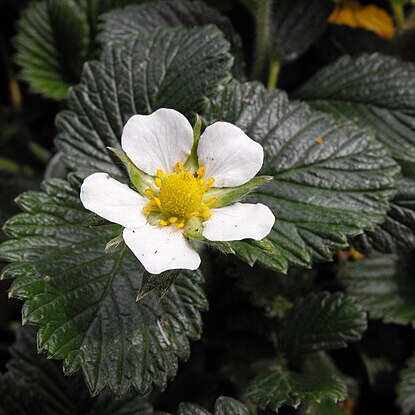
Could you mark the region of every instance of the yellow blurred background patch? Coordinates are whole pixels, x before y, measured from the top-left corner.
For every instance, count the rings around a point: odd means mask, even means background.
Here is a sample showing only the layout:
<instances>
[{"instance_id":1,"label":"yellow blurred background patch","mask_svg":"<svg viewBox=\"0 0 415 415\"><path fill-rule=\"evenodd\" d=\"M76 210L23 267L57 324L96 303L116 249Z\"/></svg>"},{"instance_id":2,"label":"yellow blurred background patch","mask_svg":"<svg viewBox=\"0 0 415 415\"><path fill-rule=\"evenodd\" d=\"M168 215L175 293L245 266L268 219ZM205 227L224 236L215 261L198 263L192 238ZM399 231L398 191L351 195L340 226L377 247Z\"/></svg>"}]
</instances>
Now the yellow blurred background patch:
<instances>
[{"instance_id":1,"label":"yellow blurred background patch","mask_svg":"<svg viewBox=\"0 0 415 415\"><path fill-rule=\"evenodd\" d=\"M354 0L341 0L336 2L336 6L329 18L329 23L340 25L344 25L355 28L362 28L373 32L386 39L391 39L395 37L396 29L393 19L385 10L373 4L367 5L363 5Z\"/></svg>"}]
</instances>

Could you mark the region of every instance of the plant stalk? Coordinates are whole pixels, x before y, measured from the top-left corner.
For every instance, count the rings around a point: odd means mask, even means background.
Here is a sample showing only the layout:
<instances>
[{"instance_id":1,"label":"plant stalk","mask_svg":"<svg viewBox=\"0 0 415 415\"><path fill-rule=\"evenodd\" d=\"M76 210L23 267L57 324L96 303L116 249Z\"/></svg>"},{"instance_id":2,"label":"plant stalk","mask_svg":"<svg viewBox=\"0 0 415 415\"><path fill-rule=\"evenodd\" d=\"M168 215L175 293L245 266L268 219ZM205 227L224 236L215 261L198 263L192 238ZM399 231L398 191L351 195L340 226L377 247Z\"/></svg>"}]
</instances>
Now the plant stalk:
<instances>
[{"instance_id":1,"label":"plant stalk","mask_svg":"<svg viewBox=\"0 0 415 415\"><path fill-rule=\"evenodd\" d=\"M280 62L276 59L275 58L270 61L269 68L268 80L267 85L268 89L273 89L277 87L278 82L278 78L280 71L281 66Z\"/></svg>"},{"instance_id":2,"label":"plant stalk","mask_svg":"<svg viewBox=\"0 0 415 415\"><path fill-rule=\"evenodd\" d=\"M256 57L253 72L253 78L259 80L260 80L263 74L265 64L269 49L269 22L271 10L271 0L259 0L258 5L258 9L256 15L257 36L256 49Z\"/></svg>"}]
</instances>

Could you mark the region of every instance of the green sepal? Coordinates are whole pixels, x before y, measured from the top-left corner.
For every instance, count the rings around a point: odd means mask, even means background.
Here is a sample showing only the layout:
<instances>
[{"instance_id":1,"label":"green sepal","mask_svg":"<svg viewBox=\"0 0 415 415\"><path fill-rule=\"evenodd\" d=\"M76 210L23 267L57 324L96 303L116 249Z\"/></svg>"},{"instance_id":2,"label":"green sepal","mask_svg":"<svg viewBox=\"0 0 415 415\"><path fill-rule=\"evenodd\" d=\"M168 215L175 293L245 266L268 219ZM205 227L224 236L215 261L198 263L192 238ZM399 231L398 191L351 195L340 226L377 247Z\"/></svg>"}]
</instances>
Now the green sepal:
<instances>
[{"instance_id":1,"label":"green sepal","mask_svg":"<svg viewBox=\"0 0 415 415\"><path fill-rule=\"evenodd\" d=\"M203 232L203 222L201 218L197 217L193 217L188 220L184 229L184 234L188 239L199 242L205 245L212 247L216 249L220 252L224 254L236 254L229 242L211 241L203 237L202 230Z\"/></svg>"},{"instance_id":2,"label":"green sepal","mask_svg":"<svg viewBox=\"0 0 415 415\"><path fill-rule=\"evenodd\" d=\"M144 196L146 188L154 188L154 182L153 177L149 175L138 169L137 167L131 160L124 151L116 148L111 147L107 147L121 162L126 170L129 176L131 182L134 187L140 194Z\"/></svg>"},{"instance_id":3,"label":"green sepal","mask_svg":"<svg viewBox=\"0 0 415 415\"><path fill-rule=\"evenodd\" d=\"M108 224L108 221L94 213L90 213L83 222L82 225L82 227L86 228L90 228L104 225Z\"/></svg>"},{"instance_id":4,"label":"green sepal","mask_svg":"<svg viewBox=\"0 0 415 415\"><path fill-rule=\"evenodd\" d=\"M197 150L200 138L202 125L202 121L198 114L196 114L196 120L193 129L193 144L191 152L184 166L186 169L195 171L199 168L198 161Z\"/></svg>"},{"instance_id":5,"label":"green sepal","mask_svg":"<svg viewBox=\"0 0 415 415\"><path fill-rule=\"evenodd\" d=\"M242 185L237 187L217 188L213 188L205 194L203 202L208 203L212 198L216 198L218 201L213 208L218 208L222 207L238 202L252 192L258 187L274 179L274 176L257 176L248 182Z\"/></svg>"},{"instance_id":6,"label":"green sepal","mask_svg":"<svg viewBox=\"0 0 415 415\"><path fill-rule=\"evenodd\" d=\"M277 251L275 246L268 238L264 238L261 240L255 240L251 239L247 241L249 244L259 248L260 249L270 254L275 254Z\"/></svg>"},{"instance_id":7,"label":"green sepal","mask_svg":"<svg viewBox=\"0 0 415 415\"><path fill-rule=\"evenodd\" d=\"M122 233L116 237L112 239L106 244L105 248L105 252L108 253L112 253L116 251L117 249L124 241Z\"/></svg>"},{"instance_id":8,"label":"green sepal","mask_svg":"<svg viewBox=\"0 0 415 415\"><path fill-rule=\"evenodd\" d=\"M221 253L226 255L230 254L234 255L235 251L233 250L232 246L229 242L219 241L212 241L208 240L204 237L201 241L202 243L210 247L215 249Z\"/></svg>"},{"instance_id":9,"label":"green sepal","mask_svg":"<svg viewBox=\"0 0 415 415\"><path fill-rule=\"evenodd\" d=\"M159 289L158 290L158 294L159 300L162 300L178 276L181 270L170 270L157 274L152 274L146 271L144 272L142 285L138 291L136 301L140 301L155 288Z\"/></svg>"}]
</instances>

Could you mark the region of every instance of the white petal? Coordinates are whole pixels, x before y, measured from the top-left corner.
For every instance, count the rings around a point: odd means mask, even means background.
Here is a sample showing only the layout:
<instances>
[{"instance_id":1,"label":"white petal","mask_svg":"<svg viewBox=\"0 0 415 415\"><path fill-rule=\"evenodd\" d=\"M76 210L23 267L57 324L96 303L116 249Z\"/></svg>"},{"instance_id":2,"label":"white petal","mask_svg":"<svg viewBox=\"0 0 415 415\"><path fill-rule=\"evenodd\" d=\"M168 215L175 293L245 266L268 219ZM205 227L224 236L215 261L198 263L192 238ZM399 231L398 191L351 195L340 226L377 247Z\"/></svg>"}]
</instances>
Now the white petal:
<instances>
[{"instance_id":1,"label":"white petal","mask_svg":"<svg viewBox=\"0 0 415 415\"><path fill-rule=\"evenodd\" d=\"M256 204L236 203L236 204L221 208L211 210L212 215L211 218L203 223L203 236L209 240L214 241L235 241L250 238L248 239L260 240L267 236L271 230L275 220L274 214L268 207L262 204Z\"/></svg>"},{"instance_id":2,"label":"white petal","mask_svg":"<svg viewBox=\"0 0 415 415\"><path fill-rule=\"evenodd\" d=\"M188 120L180 113L172 109L168 109L162 108L149 115L135 115L130 118L124 127L121 140L121 144L124 151L139 169L150 175L155 176L158 169L161 169L168 173L172 173L175 165L178 161L184 163L190 154L193 143L193 130Z\"/></svg>"},{"instance_id":3,"label":"white petal","mask_svg":"<svg viewBox=\"0 0 415 415\"><path fill-rule=\"evenodd\" d=\"M94 173L86 178L81 187L80 198L85 208L110 221L121 225L125 227L132 227L143 226L148 220L141 210L148 201L125 184L119 182L105 173Z\"/></svg>"},{"instance_id":4,"label":"white petal","mask_svg":"<svg viewBox=\"0 0 415 415\"><path fill-rule=\"evenodd\" d=\"M239 186L246 183L254 177L262 167L264 155L262 146L248 137L240 128L230 123L224 122L217 122L207 127L201 136L198 148L198 153L199 165L205 167L206 171L206 177L215 177L215 182L214 187L230 187Z\"/></svg>"},{"instance_id":5,"label":"white petal","mask_svg":"<svg viewBox=\"0 0 415 415\"><path fill-rule=\"evenodd\" d=\"M162 227L147 224L146 226L135 229L125 229L123 233L124 241L149 273L158 274L167 270L176 269L187 269L194 270L198 268L201 262L199 254L193 249L184 237L182 231L172 226Z\"/></svg>"}]
</instances>

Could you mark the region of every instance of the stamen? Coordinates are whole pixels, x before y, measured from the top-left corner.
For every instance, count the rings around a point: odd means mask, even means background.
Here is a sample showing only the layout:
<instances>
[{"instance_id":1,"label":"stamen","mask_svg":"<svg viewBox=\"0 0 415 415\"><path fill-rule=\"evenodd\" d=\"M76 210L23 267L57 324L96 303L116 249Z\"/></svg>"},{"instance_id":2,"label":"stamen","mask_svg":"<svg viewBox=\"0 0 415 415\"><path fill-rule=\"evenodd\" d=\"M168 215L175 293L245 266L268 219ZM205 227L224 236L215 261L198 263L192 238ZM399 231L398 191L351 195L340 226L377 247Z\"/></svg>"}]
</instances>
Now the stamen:
<instances>
[{"instance_id":1,"label":"stamen","mask_svg":"<svg viewBox=\"0 0 415 415\"><path fill-rule=\"evenodd\" d=\"M158 177L156 178L155 179L155 184L157 187L161 187L162 182L160 178Z\"/></svg>"},{"instance_id":2,"label":"stamen","mask_svg":"<svg viewBox=\"0 0 415 415\"><path fill-rule=\"evenodd\" d=\"M218 203L218 199L216 198L212 198L211 200L210 198L209 205L212 206L213 206L217 204Z\"/></svg>"},{"instance_id":3,"label":"stamen","mask_svg":"<svg viewBox=\"0 0 415 415\"><path fill-rule=\"evenodd\" d=\"M169 222L173 224L173 223L177 222L178 218L176 217L170 217L168 220Z\"/></svg>"},{"instance_id":4,"label":"stamen","mask_svg":"<svg viewBox=\"0 0 415 415\"><path fill-rule=\"evenodd\" d=\"M183 169L183 163L179 162L177 162L175 166L175 170L178 172L182 171Z\"/></svg>"},{"instance_id":5,"label":"stamen","mask_svg":"<svg viewBox=\"0 0 415 415\"><path fill-rule=\"evenodd\" d=\"M153 196L153 191L149 188L145 190L145 194L146 196L151 197Z\"/></svg>"},{"instance_id":6,"label":"stamen","mask_svg":"<svg viewBox=\"0 0 415 415\"><path fill-rule=\"evenodd\" d=\"M184 222L180 222L177 226L177 228L181 229L184 228L185 225Z\"/></svg>"},{"instance_id":7,"label":"stamen","mask_svg":"<svg viewBox=\"0 0 415 415\"><path fill-rule=\"evenodd\" d=\"M146 207L145 205L142 209L144 213L149 213L151 212L151 208L150 207L146 205Z\"/></svg>"},{"instance_id":8,"label":"stamen","mask_svg":"<svg viewBox=\"0 0 415 415\"><path fill-rule=\"evenodd\" d=\"M160 220L159 223L159 225L165 227L163 226L168 226L169 224L169 223L163 220Z\"/></svg>"},{"instance_id":9,"label":"stamen","mask_svg":"<svg viewBox=\"0 0 415 415\"><path fill-rule=\"evenodd\" d=\"M162 178L164 174L163 170L162 169L158 169L156 174L158 178Z\"/></svg>"},{"instance_id":10,"label":"stamen","mask_svg":"<svg viewBox=\"0 0 415 415\"><path fill-rule=\"evenodd\" d=\"M193 212L188 216L191 217L199 216L201 214L199 212L195 211L196 212Z\"/></svg>"},{"instance_id":11,"label":"stamen","mask_svg":"<svg viewBox=\"0 0 415 415\"><path fill-rule=\"evenodd\" d=\"M215 180L212 176L211 178L209 178L207 183L210 187L211 186L214 184Z\"/></svg>"},{"instance_id":12,"label":"stamen","mask_svg":"<svg viewBox=\"0 0 415 415\"><path fill-rule=\"evenodd\" d=\"M201 179L198 179L200 185L203 186L205 183L205 179L203 178L199 178Z\"/></svg>"},{"instance_id":13,"label":"stamen","mask_svg":"<svg viewBox=\"0 0 415 415\"><path fill-rule=\"evenodd\" d=\"M158 206L157 205L156 201L157 200L153 199L150 201L150 205L154 207Z\"/></svg>"},{"instance_id":14,"label":"stamen","mask_svg":"<svg viewBox=\"0 0 415 415\"><path fill-rule=\"evenodd\" d=\"M202 211L206 211L209 210L209 206L205 204L202 204L201 209Z\"/></svg>"},{"instance_id":15,"label":"stamen","mask_svg":"<svg viewBox=\"0 0 415 415\"><path fill-rule=\"evenodd\" d=\"M208 219L212 216L212 214L208 212L207 212L203 214L203 218Z\"/></svg>"},{"instance_id":16,"label":"stamen","mask_svg":"<svg viewBox=\"0 0 415 415\"><path fill-rule=\"evenodd\" d=\"M205 172L205 168L203 167L199 167L196 173L197 177L201 177L204 176Z\"/></svg>"},{"instance_id":17,"label":"stamen","mask_svg":"<svg viewBox=\"0 0 415 415\"><path fill-rule=\"evenodd\" d=\"M158 207L161 209L161 203L159 198L155 197L153 198L155 199L153 199Z\"/></svg>"}]
</instances>

